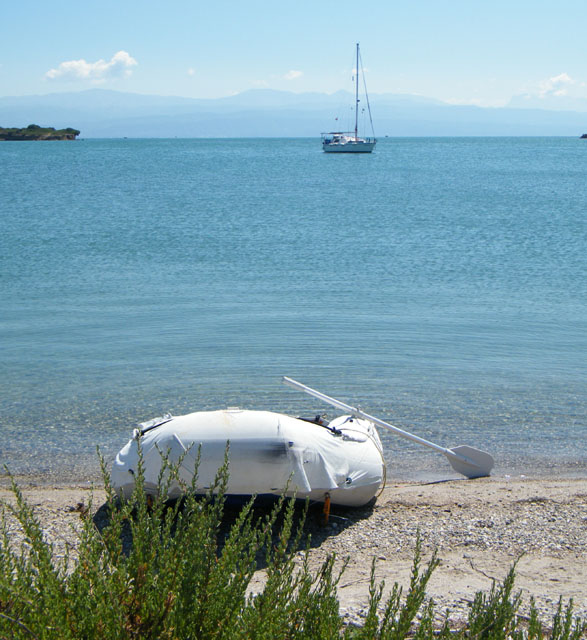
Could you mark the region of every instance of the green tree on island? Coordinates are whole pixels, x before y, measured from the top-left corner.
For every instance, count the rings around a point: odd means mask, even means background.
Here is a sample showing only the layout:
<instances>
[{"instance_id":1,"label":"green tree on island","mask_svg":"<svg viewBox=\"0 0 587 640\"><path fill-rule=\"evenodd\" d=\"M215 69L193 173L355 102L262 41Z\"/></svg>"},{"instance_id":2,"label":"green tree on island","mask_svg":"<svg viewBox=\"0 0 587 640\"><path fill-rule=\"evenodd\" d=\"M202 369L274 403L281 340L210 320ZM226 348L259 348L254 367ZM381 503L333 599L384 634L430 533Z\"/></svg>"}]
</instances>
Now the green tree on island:
<instances>
[{"instance_id":1,"label":"green tree on island","mask_svg":"<svg viewBox=\"0 0 587 640\"><path fill-rule=\"evenodd\" d=\"M57 130L53 127L42 127L36 124L30 124L25 128L6 128L0 127L0 141L18 141L41 140L74 140L80 133L81 131L71 128Z\"/></svg>"}]
</instances>

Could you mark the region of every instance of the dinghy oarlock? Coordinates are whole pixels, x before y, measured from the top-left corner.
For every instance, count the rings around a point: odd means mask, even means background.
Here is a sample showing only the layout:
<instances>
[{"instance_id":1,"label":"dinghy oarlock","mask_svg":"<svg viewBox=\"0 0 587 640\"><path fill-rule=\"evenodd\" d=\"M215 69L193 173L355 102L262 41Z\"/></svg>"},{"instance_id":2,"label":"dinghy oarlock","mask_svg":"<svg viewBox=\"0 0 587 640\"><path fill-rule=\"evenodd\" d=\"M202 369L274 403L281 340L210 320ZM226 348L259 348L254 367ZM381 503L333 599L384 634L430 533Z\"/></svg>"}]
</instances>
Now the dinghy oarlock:
<instances>
[{"instance_id":1,"label":"dinghy oarlock","mask_svg":"<svg viewBox=\"0 0 587 640\"><path fill-rule=\"evenodd\" d=\"M455 471L469 478L487 477L494 465L494 459L490 454L470 446L462 445L451 448L446 448L419 437L364 412L360 408L351 406L334 398L328 396L284 375L282 381L286 384L311 395L358 418L363 419L412 441L442 453L448 460Z\"/></svg>"}]
</instances>

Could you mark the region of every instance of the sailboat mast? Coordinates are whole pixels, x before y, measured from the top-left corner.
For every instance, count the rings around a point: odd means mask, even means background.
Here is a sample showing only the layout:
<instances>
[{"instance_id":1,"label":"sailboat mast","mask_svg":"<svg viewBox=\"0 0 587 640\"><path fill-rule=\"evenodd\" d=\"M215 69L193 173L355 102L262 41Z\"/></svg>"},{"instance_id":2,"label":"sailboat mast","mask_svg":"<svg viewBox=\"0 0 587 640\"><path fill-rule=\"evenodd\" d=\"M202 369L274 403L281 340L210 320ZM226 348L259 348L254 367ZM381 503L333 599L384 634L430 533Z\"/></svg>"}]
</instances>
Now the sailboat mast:
<instances>
[{"instance_id":1,"label":"sailboat mast","mask_svg":"<svg viewBox=\"0 0 587 640\"><path fill-rule=\"evenodd\" d=\"M358 137L358 111L359 99L358 95L359 91L359 43L357 43L356 48L356 71L355 78L356 92L355 115L355 142Z\"/></svg>"}]
</instances>

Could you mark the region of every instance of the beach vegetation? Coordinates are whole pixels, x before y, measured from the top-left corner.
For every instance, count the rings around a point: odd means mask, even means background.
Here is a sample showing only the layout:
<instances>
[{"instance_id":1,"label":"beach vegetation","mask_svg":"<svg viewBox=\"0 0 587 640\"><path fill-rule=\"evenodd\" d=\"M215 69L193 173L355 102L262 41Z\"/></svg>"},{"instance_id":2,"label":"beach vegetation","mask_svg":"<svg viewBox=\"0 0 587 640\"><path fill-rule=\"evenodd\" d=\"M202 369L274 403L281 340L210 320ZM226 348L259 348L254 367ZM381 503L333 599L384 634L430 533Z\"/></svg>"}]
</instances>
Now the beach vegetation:
<instances>
[{"instance_id":1,"label":"beach vegetation","mask_svg":"<svg viewBox=\"0 0 587 640\"><path fill-rule=\"evenodd\" d=\"M416 540L411 579L405 592L396 582L385 600L383 583L377 583L373 560L367 609L361 624L347 625L340 615L337 588L346 566L331 555L316 569L311 570L305 524L309 504L300 507L293 499L280 498L272 507L258 511L252 499L226 524L226 492L229 469L227 457L207 495L196 497L197 472L191 486L183 486L185 498L172 502L164 500L171 482L182 483L177 466L164 459L156 495L146 494L142 461L137 465L135 489L129 499L121 501L110 486L104 461L102 465L107 501L99 510L106 515L104 524L97 521L92 505L80 510L81 524L78 547L57 561L55 549L18 485L12 480L13 501L3 503L0 525L0 638L61 640L82 638L119 639L253 639L257 640L316 639L388 640L441 638L492 640L580 640L587 631L585 623L573 616L573 604L560 602L549 627L542 626L533 602L529 618L518 615L522 596L514 591L515 564L501 584L495 584L489 593L478 592L472 601L468 620L458 628L451 628L448 613L439 615L426 592L427 584L439 561L435 552L423 567L421 538ZM16 546L10 536L16 520L24 536ZM253 577L260 568L266 573L263 585L253 589Z\"/></svg>"},{"instance_id":2,"label":"beach vegetation","mask_svg":"<svg viewBox=\"0 0 587 640\"><path fill-rule=\"evenodd\" d=\"M21 141L44 140L73 140L80 134L79 130L70 127L57 130L53 127L42 127L36 124L31 124L24 128L15 128L17 127L8 128L0 127L0 141Z\"/></svg>"}]
</instances>

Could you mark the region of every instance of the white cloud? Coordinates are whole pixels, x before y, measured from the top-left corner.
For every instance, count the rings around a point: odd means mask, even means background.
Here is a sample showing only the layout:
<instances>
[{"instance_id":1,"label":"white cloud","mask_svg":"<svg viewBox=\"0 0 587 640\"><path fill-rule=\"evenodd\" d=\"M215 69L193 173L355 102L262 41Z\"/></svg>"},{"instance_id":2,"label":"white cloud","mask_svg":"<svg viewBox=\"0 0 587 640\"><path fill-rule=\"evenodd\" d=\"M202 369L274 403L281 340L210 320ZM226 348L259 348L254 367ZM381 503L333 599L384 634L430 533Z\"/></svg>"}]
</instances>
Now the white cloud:
<instances>
[{"instance_id":1,"label":"white cloud","mask_svg":"<svg viewBox=\"0 0 587 640\"><path fill-rule=\"evenodd\" d=\"M524 85L519 94L513 96L508 105L519 108L533 108L563 110L587 111L587 81L570 76L566 71L557 75Z\"/></svg>"},{"instance_id":2,"label":"white cloud","mask_svg":"<svg viewBox=\"0 0 587 640\"><path fill-rule=\"evenodd\" d=\"M291 70L283 76L287 80L292 80L297 79L303 76L303 72L298 70Z\"/></svg>"},{"instance_id":3,"label":"white cloud","mask_svg":"<svg viewBox=\"0 0 587 640\"><path fill-rule=\"evenodd\" d=\"M125 51L121 50L114 54L110 61L107 62L101 59L95 62L88 62L84 59L67 61L61 63L57 68L51 69L44 76L50 80L87 80L92 82L99 83L111 78L131 76L132 71L132 67L137 66L138 62Z\"/></svg>"},{"instance_id":4,"label":"white cloud","mask_svg":"<svg viewBox=\"0 0 587 640\"><path fill-rule=\"evenodd\" d=\"M562 73L557 76L552 77L539 83L538 94L540 97L553 96L563 96L567 95L569 87L575 84L575 80L566 73Z\"/></svg>"},{"instance_id":5,"label":"white cloud","mask_svg":"<svg viewBox=\"0 0 587 640\"><path fill-rule=\"evenodd\" d=\"M194 68L190 68L187 70L187 74L190 76L194 76L196 74L196 70Z\"/></svg>"}]
</instances>

